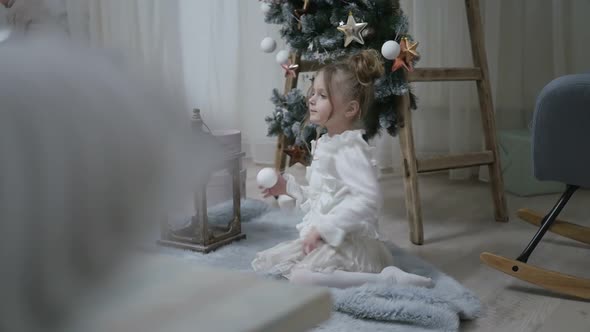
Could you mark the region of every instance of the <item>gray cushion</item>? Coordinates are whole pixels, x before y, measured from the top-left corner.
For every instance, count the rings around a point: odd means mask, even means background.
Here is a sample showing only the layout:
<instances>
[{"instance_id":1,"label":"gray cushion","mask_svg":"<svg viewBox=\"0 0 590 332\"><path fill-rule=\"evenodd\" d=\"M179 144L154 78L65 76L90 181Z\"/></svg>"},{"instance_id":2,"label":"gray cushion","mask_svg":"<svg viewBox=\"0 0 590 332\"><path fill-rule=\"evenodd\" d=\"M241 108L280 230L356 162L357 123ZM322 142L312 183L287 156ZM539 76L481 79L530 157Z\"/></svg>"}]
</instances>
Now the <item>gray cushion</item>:
<instances>
[{"instance_id":1,"label":"gray cushion","mask_svg":"<svg viewBox=\"0 0 590 332\"><path fill-rule=\"evenodd\" d=\"M538 97L533 119L533 137L532 141L534 176L540 180L555 181L590 188L590 74L579 74L560 77L552 81L543 89Z\"/></svg>"}]
</instances>

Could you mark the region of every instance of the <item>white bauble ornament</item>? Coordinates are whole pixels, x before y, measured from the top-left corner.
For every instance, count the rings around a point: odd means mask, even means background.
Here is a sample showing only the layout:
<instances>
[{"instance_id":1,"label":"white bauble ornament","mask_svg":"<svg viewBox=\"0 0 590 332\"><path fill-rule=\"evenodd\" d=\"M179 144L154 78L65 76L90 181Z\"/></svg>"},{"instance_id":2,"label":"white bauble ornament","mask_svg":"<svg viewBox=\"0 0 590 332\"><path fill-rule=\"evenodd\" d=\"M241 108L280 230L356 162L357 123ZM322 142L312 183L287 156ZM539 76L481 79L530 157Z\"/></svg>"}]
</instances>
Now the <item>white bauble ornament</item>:
<instances>
[{"instance_id":1,"label":"white bauble ornament","mask_svg":"<svg viewBox=\"0 0 590 332\"><path fill-rule=\"evenodd\" d=\"M401 48L400 47L399 43L393 40L390 40L385 42L382 46L381 52L384 57L385 58L389 60L394 60L400 53Z\"/></svg>"},{"instance_id":2,"label":"white bauble ornament","mask_svg":"<svg viewBox=\"0 0 590 332\"><path fill-rule=\"evenodd\" d=\"M258 172L256 180L258 185L264 188L271 188L277 183L278 177L276 170L272 168L264 168Z\"/></svg>"},{"instance_id":3,"label":"white bauble ornament","mask_svg":"<svg viewBox=\"0 0 590 332\"><path fill-rule=\"evenodd\" d=\"M261 9L262 13L267 14L269 12L271 8L270 4L266 3L267 2L262 2L260 6L260 11Z\"/></svg>"},{"instance_id":4,"label":"white bauble ornament","mask_svg":"<svg viewBox=\"0 0 590 332\"><path fill-rule=\"evenodd\" d=\"M286 50L280 50L276 55L276 62L282 65L288 63L289 59L289 52Z\"/></svg>"},{"instance_id":5,"label":"white bauble ornament","mask_svg":"<svg viewBox=\"0 0 590 332\"><path fill-rule=\"evenodd\" d=\"M287 195L280 195L277 200L279 206L281 210L291 211L291 210L295 209L296 205L296 200L291 197Z\"/></svg>"},{"instance_id":6,"label":"white bauble ornament","mask_svg":"<svg viewBox=\"0 0 590 332\"><path fill-rule=\"evenodd\" d=\"M276 48L276 43L274 39L270 37L265 37L261 42L260 46L261 50L267 53L272 53Z\"/></svg>"}]
</instances>

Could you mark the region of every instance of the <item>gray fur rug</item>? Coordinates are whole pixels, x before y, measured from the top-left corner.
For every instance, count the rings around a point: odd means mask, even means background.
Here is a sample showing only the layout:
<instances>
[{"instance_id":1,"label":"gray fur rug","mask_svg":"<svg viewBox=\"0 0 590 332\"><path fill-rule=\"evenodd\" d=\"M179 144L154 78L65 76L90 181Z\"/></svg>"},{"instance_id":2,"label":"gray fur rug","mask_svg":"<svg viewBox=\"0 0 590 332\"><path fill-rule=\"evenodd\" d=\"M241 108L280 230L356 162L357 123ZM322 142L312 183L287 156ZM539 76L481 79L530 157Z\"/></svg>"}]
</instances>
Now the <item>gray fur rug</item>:
<instances>
[{"instance_id":1,"label":"gray fur rug","mask_svg":"<svg viewBox=\"0 0 590 332\"><path fill-rule=\"evenodd\" d=\"M457 331L462 320L472 320L478 317L481 311L481 304L475 295L455 280L428 263L390 244L390 248L396 260L398 267L409 272L430 277L435 281L435 287L430 289L416 287L385 284L364 285L359 287L346 289L332 289L335 310L330 320L317 327L315 331ZM297 232L294 226L301 221L302 215L269 208L266 203L254 200L244 200L242 204L243 232L247 235L246 239L221 248L214 252L205 255L182 250L161 247L156 250L163 254L178 256L192 264L202 264L229 269L251 270L250 263L257 252L287 240L296 238ZM231 212L231 205L224 203L208 211L212 222L227 220Z\"/></svg>"}]
</instances>

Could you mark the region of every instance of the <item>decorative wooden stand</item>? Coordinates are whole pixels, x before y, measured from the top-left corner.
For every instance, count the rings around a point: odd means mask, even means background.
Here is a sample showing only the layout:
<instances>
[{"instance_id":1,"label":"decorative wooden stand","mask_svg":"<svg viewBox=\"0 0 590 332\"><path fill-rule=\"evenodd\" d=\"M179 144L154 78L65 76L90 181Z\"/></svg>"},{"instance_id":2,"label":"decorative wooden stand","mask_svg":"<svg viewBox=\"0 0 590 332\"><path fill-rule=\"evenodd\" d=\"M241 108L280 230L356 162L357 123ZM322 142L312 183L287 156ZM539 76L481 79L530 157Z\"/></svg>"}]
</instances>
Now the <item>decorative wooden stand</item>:
<instances>
[{"instance_id":1,"label":"decorative wooden stand","mask_svg":"<svg viewBox=\"0 0 590 332\"><path fill-rule=\"evenodd\" d=\"M402 101L398 116L399 120L399 138L400 146L403 157L403 172L406 201L407 215L410 226L410 240L415 244L420 245L424 243L421 207L418 184L418 174L437 171L487 165L489 171L496 221L508 221L508 216L497 144L496 131L494 113L481 18L479 0L465 0L466 11L470 35L474 68L417 68L412 72L408 73L408 82L458 81L476 81L480 107L485 147L485 151L441 156L427 159L417 159L415 149L409 95L400 96ZM284 137L279 137L276 152L275 165L278 170L284 170L286 157L282 151L286 143ZM319 64L312 62L300 62L299 56L293 55L291 61L299 65L299 72L305 72L314 71L320 68ZM289 77L285 84L285 93L297 86L297 77L293 78Z\"/></svg>"}]
</instances>

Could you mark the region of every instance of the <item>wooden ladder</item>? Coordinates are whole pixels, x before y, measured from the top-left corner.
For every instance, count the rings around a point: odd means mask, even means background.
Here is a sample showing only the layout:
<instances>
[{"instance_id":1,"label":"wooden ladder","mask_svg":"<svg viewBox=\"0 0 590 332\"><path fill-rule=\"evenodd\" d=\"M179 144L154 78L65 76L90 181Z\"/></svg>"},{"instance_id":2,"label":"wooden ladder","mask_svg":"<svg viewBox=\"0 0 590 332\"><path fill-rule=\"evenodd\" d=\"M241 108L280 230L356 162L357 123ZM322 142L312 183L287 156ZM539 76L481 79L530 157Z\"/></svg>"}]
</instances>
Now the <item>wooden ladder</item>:
<instances>
[{"instance_id":1,"label":"wooden ladder","mask_svg":"<svg viewBox=\"0 0 590 332\"><path fill-rule=\"evenodd\" d=\"M420 245L424 242L421 207L418 183L418 174L422 173L487 165L489 170L495 217L496 221L508 221L507 207L504 193L503 182L497 145L496 130L490 83L480 10L479 0L465 0L466 11L471 43L474 68L418 68L406 75L409 82L462 81L475 81L477 86L484 138L484 151L440 156L427 159L417 159L415 150L409 94L401 96L402 101L398 110L399 128L398 133L400 146L403 158L402 163L407 216L410 227L410 239L412 243ZM286 156L283 152L286 143L284 136L278 138L275 165L281 171L285 169ZM298 55L292 54L291 62L299 64L299 73L318 70L321 66L314 62L301 62ZM288 77L285 83L285 94L297 86L297 77Z\"/></svg>"}]
</instances>

